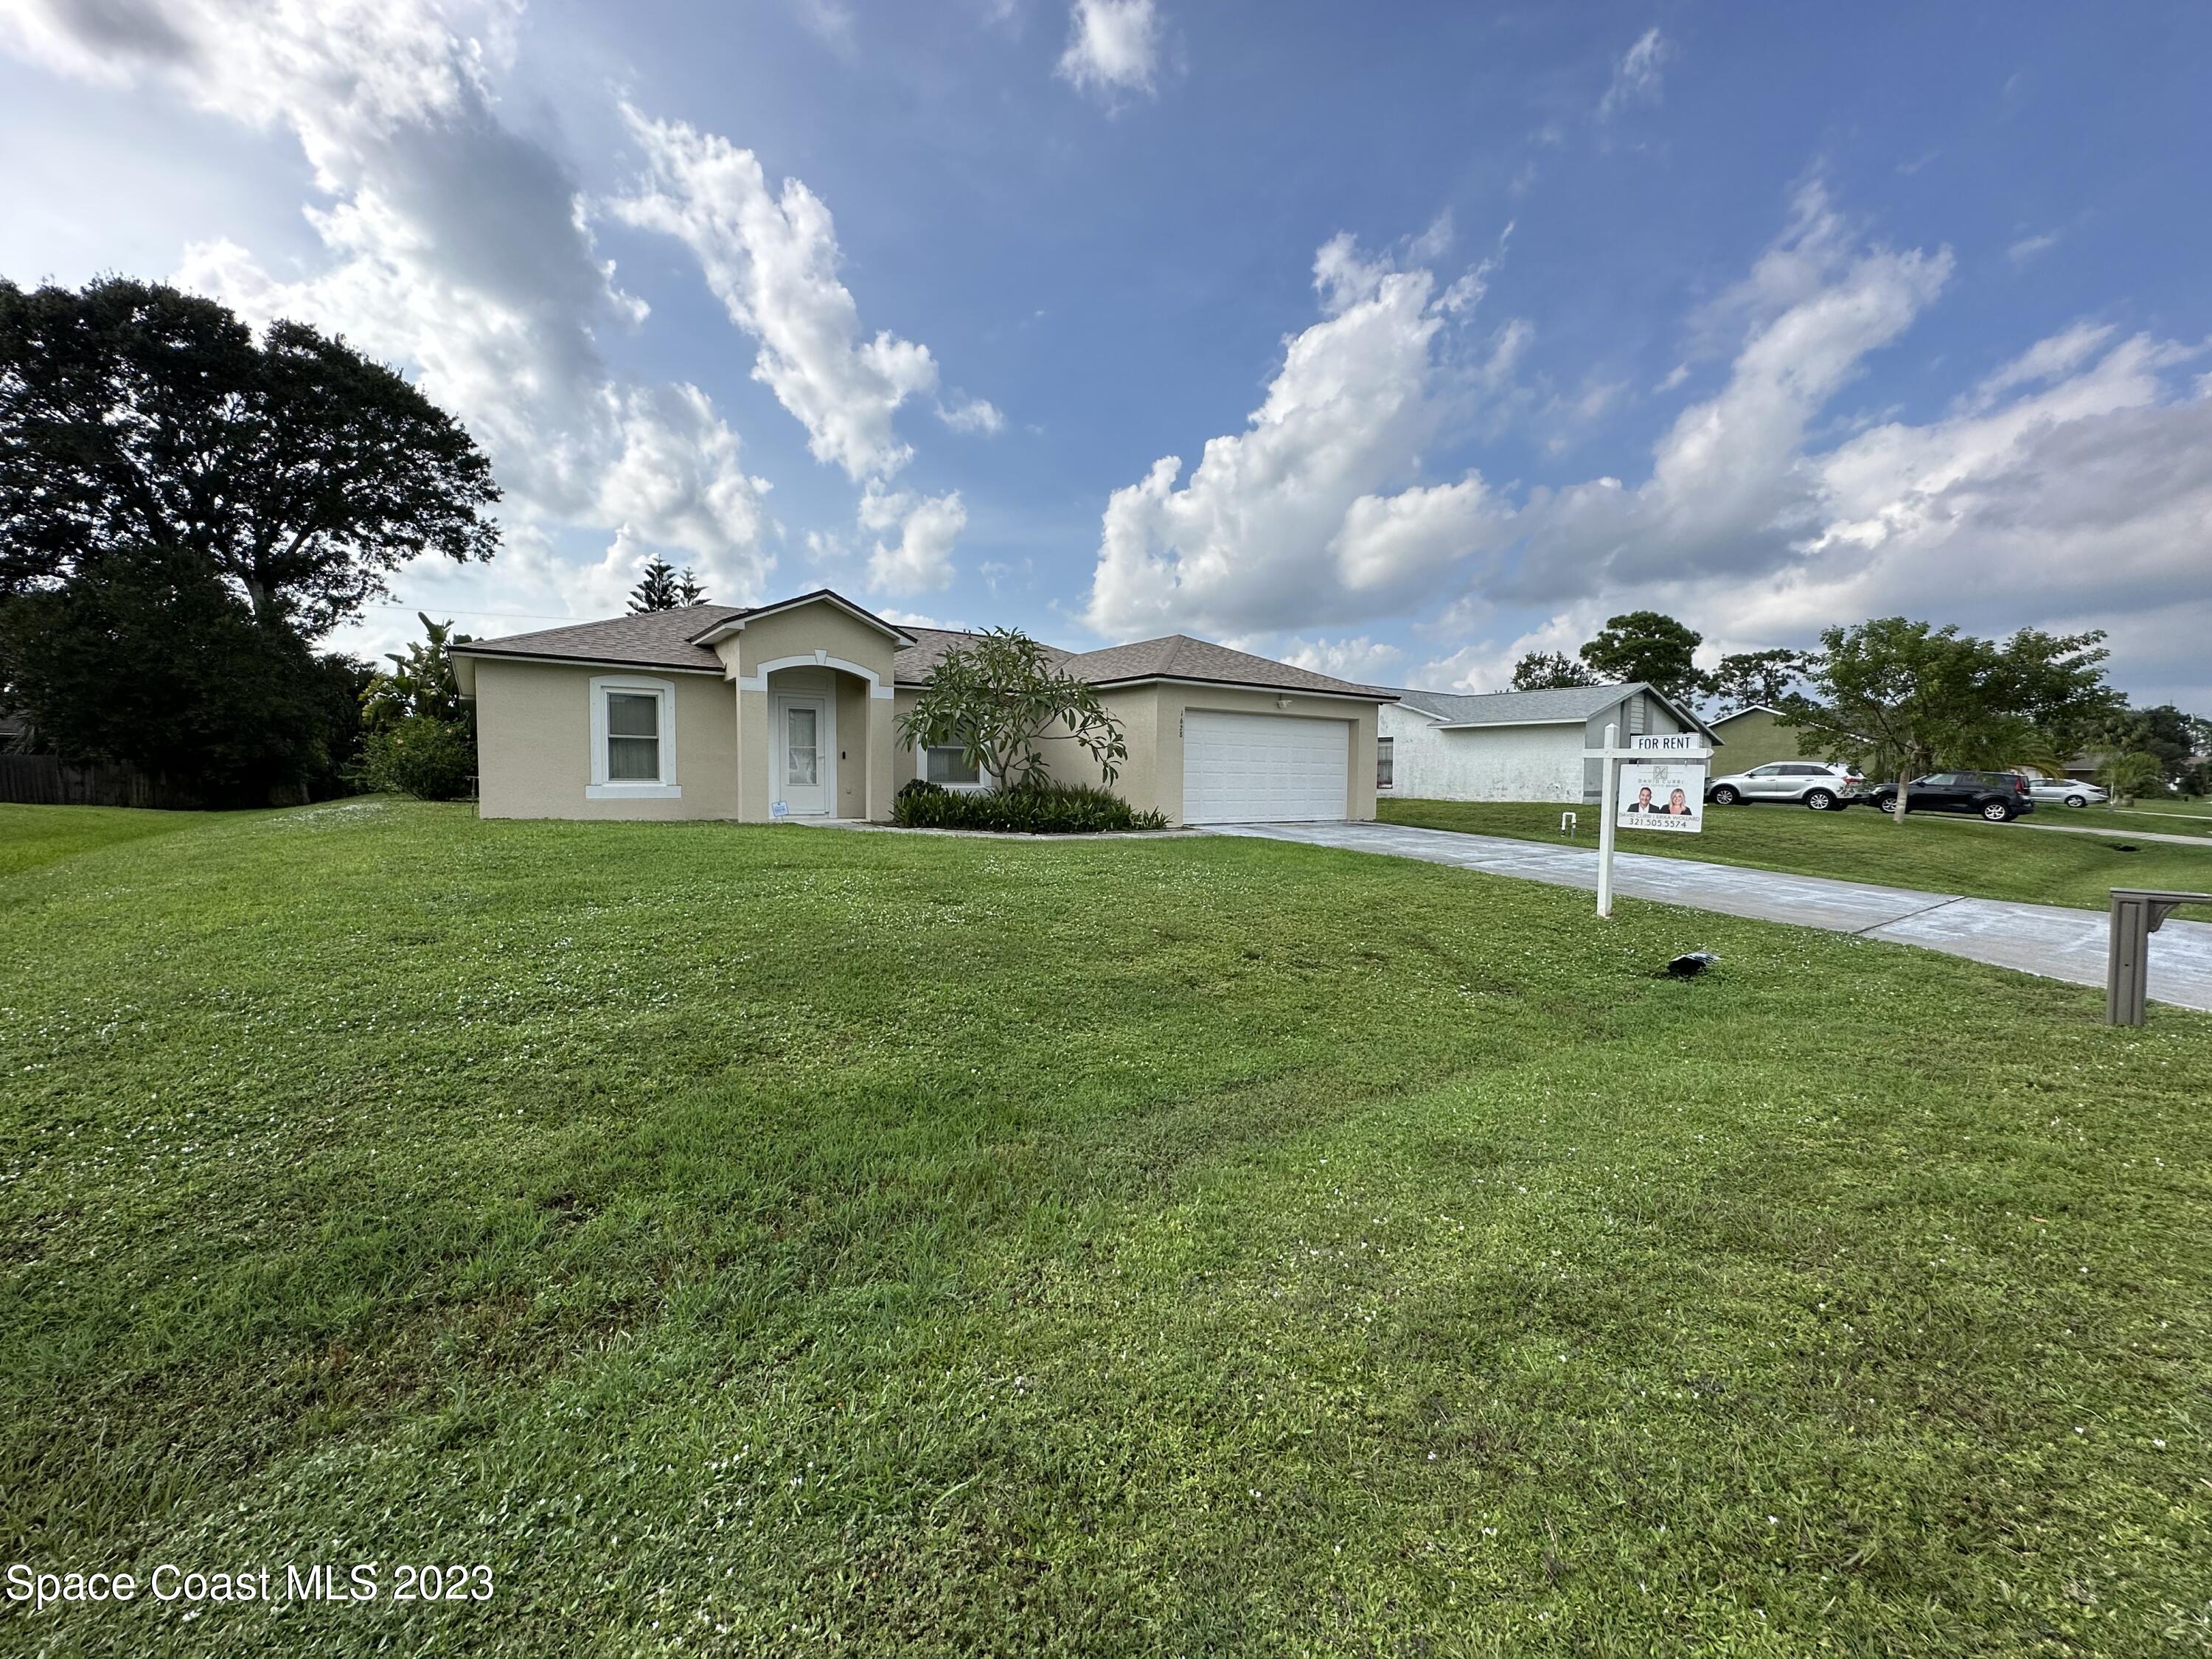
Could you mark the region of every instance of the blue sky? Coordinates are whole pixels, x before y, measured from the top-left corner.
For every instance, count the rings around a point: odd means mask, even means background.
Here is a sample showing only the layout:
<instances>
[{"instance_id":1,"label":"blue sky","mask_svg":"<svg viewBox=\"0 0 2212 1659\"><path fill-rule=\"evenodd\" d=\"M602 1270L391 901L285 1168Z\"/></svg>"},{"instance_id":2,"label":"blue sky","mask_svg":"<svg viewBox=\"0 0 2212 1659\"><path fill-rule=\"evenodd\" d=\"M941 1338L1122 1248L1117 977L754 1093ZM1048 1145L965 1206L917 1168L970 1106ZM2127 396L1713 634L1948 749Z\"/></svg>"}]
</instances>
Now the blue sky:
<instances>
[{"instance_id":1,"label":"blue sky","mask_svg":"<svg viewBox=\"0 0 2212 1659\"><path fill-rule=\"evenodd\" d=\"M1016 623L1073 646L1182 629L1383 683L1493 690L1522 650L1573 647L1618 609L1669 609L1726 649L1810 642L1824 624L1900 611L1977 629L2106 628L2124 687L2212 713L2212 303L2202 188L2212 17L2202 6L1363 6L1220 0L760 0L729 5L0 0L0 273L75 283L104 270L179 280L257 317L304 316L404 367L477 433L506 487L507 550L485 570L411 569L345 645L385 649L428 607L484 635L611 611L649 553L701 567L718 599L764 599L826 582L905 619Z\"/></svg>"}]
</instances>

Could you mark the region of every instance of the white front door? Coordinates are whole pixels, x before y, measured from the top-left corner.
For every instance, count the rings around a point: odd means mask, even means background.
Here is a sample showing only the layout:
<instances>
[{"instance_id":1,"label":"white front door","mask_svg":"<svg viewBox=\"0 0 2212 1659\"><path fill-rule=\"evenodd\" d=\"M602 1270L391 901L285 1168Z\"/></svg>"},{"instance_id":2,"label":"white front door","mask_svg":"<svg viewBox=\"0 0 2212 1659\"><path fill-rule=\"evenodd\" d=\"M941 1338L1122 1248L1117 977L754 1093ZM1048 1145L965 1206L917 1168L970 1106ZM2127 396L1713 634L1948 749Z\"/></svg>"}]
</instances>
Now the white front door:
<instances>
[{"instance_id":1,"label":"white front door","mask_svg":"<svg viewBox=\"0 0 2212 1659\"><path fill-rule=\"evenodd\" d=\"M833 708L827 697L789 695L773 699L771 741L775 799L782 801L792 816L831 816L836 800L836 756Z\"/></svg>"}]
</instances>

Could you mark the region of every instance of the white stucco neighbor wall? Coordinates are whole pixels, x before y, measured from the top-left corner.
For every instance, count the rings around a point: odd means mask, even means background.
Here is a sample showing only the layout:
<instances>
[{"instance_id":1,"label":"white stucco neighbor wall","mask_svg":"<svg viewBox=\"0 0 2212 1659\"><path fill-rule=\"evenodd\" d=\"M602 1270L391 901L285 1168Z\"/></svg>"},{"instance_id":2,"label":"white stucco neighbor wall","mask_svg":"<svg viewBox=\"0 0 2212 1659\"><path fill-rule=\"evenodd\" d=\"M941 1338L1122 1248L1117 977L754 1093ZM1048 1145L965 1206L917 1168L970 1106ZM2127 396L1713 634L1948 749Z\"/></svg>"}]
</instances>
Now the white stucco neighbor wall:
<instances>
[{"instance_id":1,"label":"white stucco neighbor wall","mask_svg":"<svg viewBox=\"0 0 2212 1659\"><path fill-rule=\"evenodd\" d=\"M1415 713L1387 704L1382 706L1378 736L1394 738L1394 788L1386 793L1401 797L1458 800L1580 801L1583 731L1581 723L1552 726L1504 726L1445 731Z\"/></svg>"},{"instance_id":2,"label":"white stucco neighbor wall","mask_svg":"<svg viewBox=\"0 0 2212 1659\"><path fill-rule=\"evenodd\" d=\"M1570 804L1596 801L1601 790L1601 763L1584 761L1583 750L1601 746L1607 723L1619 725L1621 741L1639 734L1671 732L1684 729L1657 701L1638 691L1588 720L1550 725L1504 725L1448 729L1410 709L1386 703L1381 709L1378 736L1394 739L1395 787L1387 794L1432 799L1561 802Z\"/></svg>"}]
</instances>

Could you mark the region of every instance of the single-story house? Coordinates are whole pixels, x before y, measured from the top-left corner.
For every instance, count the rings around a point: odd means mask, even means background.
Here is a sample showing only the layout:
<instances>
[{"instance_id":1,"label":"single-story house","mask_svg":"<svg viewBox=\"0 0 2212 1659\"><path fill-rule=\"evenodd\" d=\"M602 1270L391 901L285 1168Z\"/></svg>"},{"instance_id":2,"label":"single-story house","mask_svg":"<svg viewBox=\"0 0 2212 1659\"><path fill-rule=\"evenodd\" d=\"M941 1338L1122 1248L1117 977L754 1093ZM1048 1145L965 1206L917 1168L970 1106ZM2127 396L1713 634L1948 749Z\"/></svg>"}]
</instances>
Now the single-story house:
<instances>
[{"instance_id":1,"label":"single-story house","mask_svg":"<svg viewBox=\"0 0 2212 1659\"><path fill-rule=\"evenodd\" d=\"M916 754L896 738L895 720L915 704L941 657L973 635L896 625L826 589L758 606L697 605L464 643L451 649L457 678L477 714L479 812L496 817L887 820L895 791L918 775L951 787L983 787L957 749ZM1082 653L1055 652L1061 670L1092 685L1121 727L1129 752L1112 787L1139 810L1158 809L1171 823L1366 819L1375 817L1377 716L1394 695L1180 635ZM1065 733L1043 744L1050 775L1062 781L1101 782L1100 769Z\"/></svg>"},{"instance_id":2,"label":"single-story house","mask_svg":"<svg viewBox=\"0 0 2212 1659\"><path fill-rule=\"evenodd\" d=\"M1437 799L1597 802L1602 788L1601 762L1584 759L1584 749L1601 747L1607 725L1615 725L1620 742L1637 735L1695 732L1716 744L1720 741L1702 721L1643 682L1486 695L1439 693L1406 688L1391 689L1396 701L1381 706L1378 729L1379 788L1386 794Z\"/></svg>"},{"instance_id":3,"label":"single-story house","mask_svg":"<svg viewBox=\"0 0 2212 1659\"><path fill-rule=\"evenodd\" d=\"M1778 724L1778 710L1766 704L1753 704L1714 719L1710 724L1713 732L1728 744L1727 773L1738 774L1770 763L1795 761L1818 762L1822 757L1812 751L1819 746L1814 733Z\"/></svg>"},{"instance_id":4,"label":"single-story house","mask_svg":"<svg viewBox=\"0 0 2212 1659\"><path fill-rule=\"evenodd\" d=\"M2065 763L2065 776L2079 781L2097 781L2112 758L2112 750L2085 750L2074 756Z\"/></svg>"}]
</instances>

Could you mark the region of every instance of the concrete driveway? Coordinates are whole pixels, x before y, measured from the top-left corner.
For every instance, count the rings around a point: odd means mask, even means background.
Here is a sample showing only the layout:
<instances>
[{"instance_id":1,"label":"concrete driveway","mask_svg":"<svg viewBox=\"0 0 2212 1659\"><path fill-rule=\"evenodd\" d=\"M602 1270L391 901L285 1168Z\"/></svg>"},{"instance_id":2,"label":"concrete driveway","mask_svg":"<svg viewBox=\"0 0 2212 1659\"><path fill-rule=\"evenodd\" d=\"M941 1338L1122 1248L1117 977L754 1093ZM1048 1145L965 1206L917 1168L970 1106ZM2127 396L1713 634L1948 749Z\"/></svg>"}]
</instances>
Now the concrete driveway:
<instances>
[{"instance_id":1,"label":"concrete driveway","mask_svg":"<svg viewBox=\"0 0 2212 1659\"><path fill-rule=\"evenodd\" d=\"M1992 964L2095 988L2105 986L2108 917L2101 912L1981 899L1620 851L1615 858L1615 890L1619 894L1759 920L1798 924L1929 948ZM1421 860L1595 891L1598 856L1595 850L1382 823L1345 823L1213 826L1209 833L1278 840ZM2212 924L2171 919L2151 940L2148 994L2153 1000L2212 1012Z\"/></svg>"}]
</instances>

